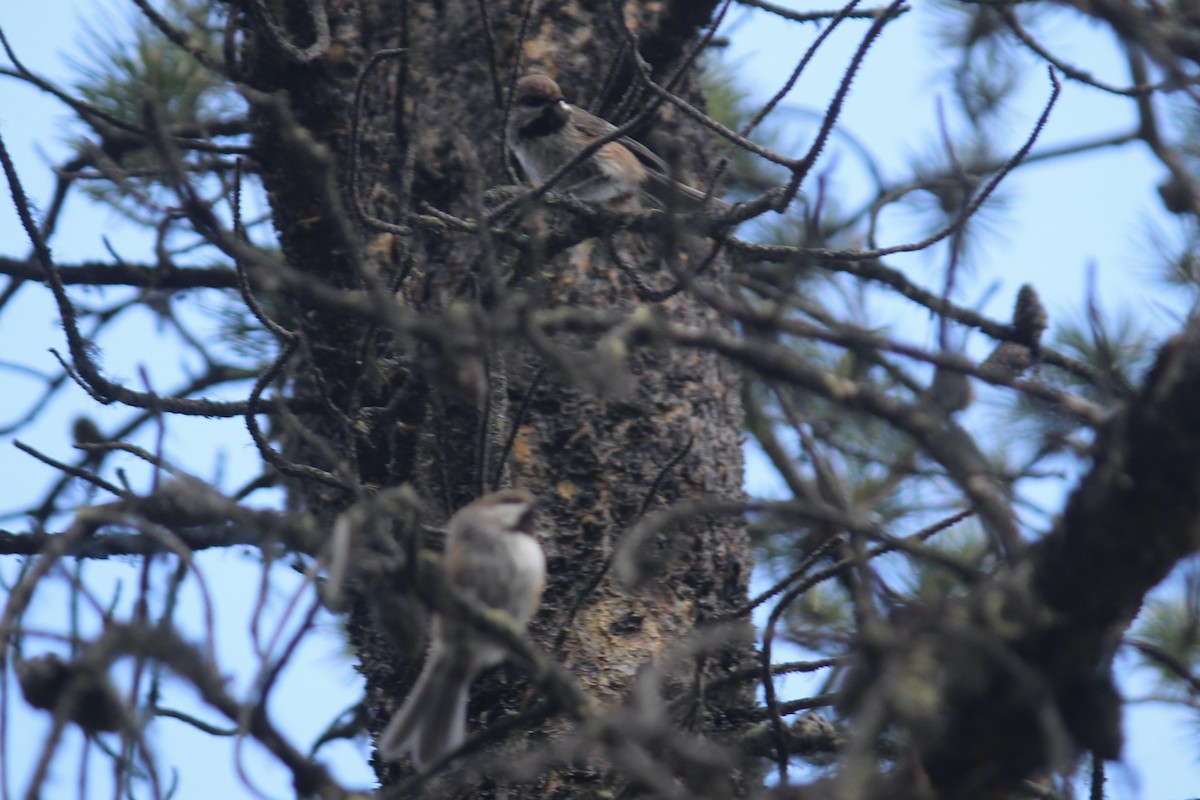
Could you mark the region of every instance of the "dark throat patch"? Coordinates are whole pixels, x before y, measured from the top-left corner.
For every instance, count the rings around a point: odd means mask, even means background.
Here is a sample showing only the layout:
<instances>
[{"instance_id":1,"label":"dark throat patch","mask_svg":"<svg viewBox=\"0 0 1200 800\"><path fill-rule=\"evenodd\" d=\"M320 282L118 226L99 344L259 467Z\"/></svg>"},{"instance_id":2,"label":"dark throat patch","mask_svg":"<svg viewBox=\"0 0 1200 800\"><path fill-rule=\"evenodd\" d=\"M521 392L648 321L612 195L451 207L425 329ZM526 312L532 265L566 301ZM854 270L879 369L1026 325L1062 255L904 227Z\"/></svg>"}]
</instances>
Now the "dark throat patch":
<instances>
[{"instance_id":1,"label":"dark throat patch","mask_svg":"<svg viewBox=\"0 0 1200 800\"><path fill-rule=\"evenodd\" d=\"M566 125L567 110L556 103L547 106L539 116L529 123L516 130L520 137L527 139L541 138L558 132Z\"/></svg>"}]
</instances>

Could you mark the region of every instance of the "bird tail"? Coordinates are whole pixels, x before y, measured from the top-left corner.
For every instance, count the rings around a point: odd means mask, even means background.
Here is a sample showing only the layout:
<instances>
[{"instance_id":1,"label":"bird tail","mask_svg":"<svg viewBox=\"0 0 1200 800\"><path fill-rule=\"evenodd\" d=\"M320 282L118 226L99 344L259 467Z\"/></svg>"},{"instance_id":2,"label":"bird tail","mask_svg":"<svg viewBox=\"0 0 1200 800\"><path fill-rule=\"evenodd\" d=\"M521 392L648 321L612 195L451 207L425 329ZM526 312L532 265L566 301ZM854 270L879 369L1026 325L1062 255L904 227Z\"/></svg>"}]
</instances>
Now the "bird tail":
<instances>
[{"instance_id":1,"label":"bird tail","mask_svg":"<svg viewBox=\"0 0 1200 800\"><path fill-rule=\"evenodd\" d=\"M687 213L706 212L712 214L722 214L730 210L731 206L718 198L707 196L705 193L654 170L647 170L648 179L644 186L645 190L666 209Z\"/></svg>"},{"instance_id":2,"label":"bird tail","mask_svg":"<svg viewBox=\"0 0 1200 800\"><path fill-rule=\"evenodd\" d=\"M379 754L387 760L395 760L407 753L411 756L417 770L422 771L461 746L465 738L465 721L469 687L475 672L464 660L444 653L431 653L413 688L380 737L377 745Z\"/></svg>"}]
</instances>

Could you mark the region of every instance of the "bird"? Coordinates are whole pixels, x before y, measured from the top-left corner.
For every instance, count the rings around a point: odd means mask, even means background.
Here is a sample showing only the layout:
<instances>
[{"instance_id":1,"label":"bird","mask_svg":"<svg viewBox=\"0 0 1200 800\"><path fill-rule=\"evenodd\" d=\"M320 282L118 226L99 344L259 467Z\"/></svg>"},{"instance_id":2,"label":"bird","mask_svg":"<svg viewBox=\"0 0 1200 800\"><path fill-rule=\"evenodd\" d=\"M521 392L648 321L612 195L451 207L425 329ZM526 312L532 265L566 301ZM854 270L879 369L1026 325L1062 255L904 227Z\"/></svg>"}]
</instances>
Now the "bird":
<instances>
[{"instance_id":1,"label":"bird","mask_svg":"<svg viewBox=\"0 0 1200 800\"><path fill-rule=\"evenodd\" d=\"M487 494L458 510L448 522L443 567L446 582L487 607L505 612L523 631L539 605L545 582L545 557L533 528L535 498L523 489L507 489ZM378 751L386 760L398 760L407 753L420 773L461 747L465 737L467 703L470 686L480 672L505 660L506 649L462 619L436 613L431 624L430 645L425 663L407 698L385 728L378 741Z\"/></svg>"},{"instance_id":2,"label":"bird","mask_svg":"<svg viewBox=\"0 0 1200 800\"><path fill-rule=\"evenodd\" d=\"M515 86L507 132L508 145L527 176L539 186L592 142L616 130L614 125L566 101L558 84L545 74L531 73L521 78ZM639 199L648 194L665 208L689 211L701 210L706 204L715 212L727 211L728 205L670 177L666 163L646 147L627 137L620 137L602 145L597 151L565 175L559 185L565 193L583 201L613 208L632 203L637 208Z\"/></svg>"}]
</instances>

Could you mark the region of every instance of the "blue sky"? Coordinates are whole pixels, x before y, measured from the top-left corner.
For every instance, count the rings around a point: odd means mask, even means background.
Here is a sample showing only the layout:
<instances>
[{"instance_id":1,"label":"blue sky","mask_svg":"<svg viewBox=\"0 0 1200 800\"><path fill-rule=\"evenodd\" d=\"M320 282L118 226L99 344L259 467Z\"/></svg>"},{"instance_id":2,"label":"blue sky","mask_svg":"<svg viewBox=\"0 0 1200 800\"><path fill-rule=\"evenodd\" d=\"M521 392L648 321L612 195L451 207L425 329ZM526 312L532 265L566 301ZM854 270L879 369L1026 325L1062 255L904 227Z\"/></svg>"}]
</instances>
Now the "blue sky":
<instances>
[{"instance_id":1,"label":"blue sky","mask_svg":"<svg viewBox=\"0 0 1200 800\"><path fill-rule=\"evenodd\" d=\"M972 305L994 281L1001 287L981 309L994 318L1007 320L1018 286L1032 282L1049 311L1051 323L1078 316L1085 302L1089 273L1093 275L1100 306L1107 311L1125 311L1165 333L1175 328L1186 298L1154 281L1155 253L1148 252L1144 231L1151 222L1172 231L1173 221L1164 214L1154 188L1165 172L1141 145L1129 145L1020 168L1002 187L1011 200L995 228L1002 233L985 239L975 270L961 277L959 302ZM920 4L873 45L845 106L841 126L868 145L891 180L899 180L910 157L941 141L937 126L939 102L953 127L953 101L936 75L943 68L930 44L935 20L931 4ZM1126 761L1110 768L1109 797L1182 798L1195 796L1200 780L1195 716L1155 702L1127 706ZM742 79L764 99L776 91L794 61L802 55L813 29L755 15L744 23L734 22L729 57ZM1035 150L1055 147L1125 131L1135 123L1130 102L1075 83L1068 82ZM1113 42L1086 27L1065 22L1066 14L1046 19L1047 42L1057 54L1118 85L1128 82ZM849 23L816 58L787 100L798 109L823 110L866 23ZM1029 68L1021 85L1019 107L1011 110L997 134L1015 152L1037 119L1051 90L1043 67ZM920 346L937 347L926 314L902 301L876 303L880 324L892 323ZM940 287L942 262L918 253L887 259L921 286ZM755 493L787 495L755 454L750 454L747 484ZM839 199L854 208L860 204L870 186L863 177L841 181ZM1126 696L1145 696L1152 688L1147 677L1125 669L1120 676ZM822 163L856 164L854 150L834 139ZM991 350L991 341L976 334L968 340L968 352L981 358ZM881 244L905 242L905 220L898 217L889 237L886 225ZM1061 506L1061 487L1055 483L1037 499L1052 510ZM991 414L986 406L972 408L972 414Z\"/></svg>"}]
</instances>

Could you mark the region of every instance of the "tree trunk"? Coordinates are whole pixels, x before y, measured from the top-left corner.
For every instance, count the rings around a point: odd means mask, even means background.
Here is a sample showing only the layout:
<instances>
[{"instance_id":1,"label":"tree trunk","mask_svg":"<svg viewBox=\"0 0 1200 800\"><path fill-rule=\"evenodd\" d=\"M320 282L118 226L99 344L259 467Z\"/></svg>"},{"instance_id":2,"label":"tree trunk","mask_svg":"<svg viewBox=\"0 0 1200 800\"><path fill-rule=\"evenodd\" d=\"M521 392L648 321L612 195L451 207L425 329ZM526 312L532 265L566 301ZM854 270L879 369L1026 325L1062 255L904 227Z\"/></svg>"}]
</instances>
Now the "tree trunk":
<instances>
[{"instance_id":1,"label":"tree trunk","mask_svg":"<svg viewBox=\"0 0 1200 800\"><path fill-rule=\"evenodd\" d=\"M655 560L653 579L635 590L622 584L609 567L619 538L647 512L687 501L739 500L742 493L740 377L714 355L603 338L578 320L628 314L641 307L680 323L719 325L716 314L682 293L655 303L642 285L671 285L670 262L704 256L699 238L610 233L566 239L577 226L565 211L525 209L509 230L533 243L518 250L498 235L461 230L432 216L430 208L477 221L487 188L510 183L502 132L505 99L517 69L550 73L572 101L606 115L631 83L633 63L607 4L564 3L535 7L520 41L522 3L328 3L332 43L326 57L306 63L294 53L316 40L321 26L296 3L278 22L292 49L246 27L246 81L265 96L253 100L256 148L287 265L308 279L395 304L391 325L348 315L293 285L292 302L304 344L292 380L295 395L319 410L302 418L313 436L292 436L294 460L351 476L360 496L293 475L293 494L329 524L350 505L387 487L410 484L424 500L425 521L435 525L495 483L523 485L539 497L550 581L531 633L537 644L567 667L601 709L621 704L639 670L671 652L686 656L665 682L668 695L690 695L674 719L701 736L733 729L731 710L748 707L753 695L742 686L709 694L705 682L747 659L749 642L680 649L698 629L726 617L745 600L751 564L742 519L700 516L661 534L640 553ZM385 587L358 581L348 628L367 683L374 735L401 701L422 657L413 580L413 526L395 526L406 559ZM622 15L658 81L685 65L676 93L702 104L694 68L681 62L712 9L708 3L629 2ZM480 731L502 713L534 702L519 671L509 667L484 675L471 694L470 729ZM539 770L531 781L559 798L620 786L630 778L613 752L571 772ZM694 177L706 167L706 136L668 107L654 125L675 140L681 174ZM354 116L355 80L373 54L390 47L404 50L376 60L362 82L359 117ZM563 330L547 337L532 315L563 309ZM350 176L355 171L362 206L370 217L409 229L409 234L357 215ZM384 786L399 780L402 770L376 762ZM571 743L570 727L560 718L544 727ZM608 105L592 104L609 78ZM499 786L493 781L465 789L471 795ZM351 160L353 131L358 130L357 162ZM625 252L623 268L611 252Z\"/></svg>"}]
</instances>

